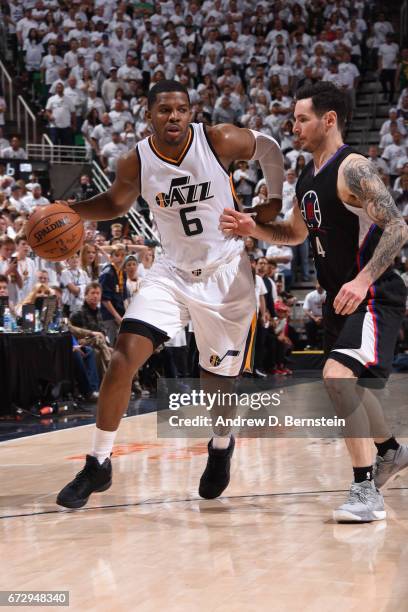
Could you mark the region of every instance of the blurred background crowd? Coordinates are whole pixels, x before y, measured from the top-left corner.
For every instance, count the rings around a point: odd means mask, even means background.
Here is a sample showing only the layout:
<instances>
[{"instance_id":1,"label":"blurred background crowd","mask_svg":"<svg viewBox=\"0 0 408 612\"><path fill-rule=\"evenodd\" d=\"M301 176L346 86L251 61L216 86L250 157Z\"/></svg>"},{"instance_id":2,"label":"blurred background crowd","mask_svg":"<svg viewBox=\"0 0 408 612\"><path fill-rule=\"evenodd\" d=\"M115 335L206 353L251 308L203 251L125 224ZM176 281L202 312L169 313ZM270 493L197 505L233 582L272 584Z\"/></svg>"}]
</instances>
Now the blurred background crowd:
<instances>
[{"instance_id":1,"label":"blurred background crowd","mask_svg":"<svg viewBox=\"0 0 408 612\"><path fill-rule=\"evenodd\" d=\"M40 124L55 145L86 147L88 160L96 160L112 181L118 158L151 132L145 118L147 90L162 78L177 79L189 89L194 121L212 124L227 122L265 132L278 140L286 160L281 218L286 219L294 205L296 179L311 157L293 134L294 93L299 86L322 80L332 81L348 93L351 111L356 108L356 97L363 75L370 70L381 85L382 102L388 104L388 115L379 127L378 141L364 151L374 163L408 223L408 48L395 33L395 20L388 18L381 4L371 0L267 0L260 2L245 0L170 0L147 2L107 0L3 0L0 4L12 51L16 82L36 111ZM135 233L125 218L113 223L86 223L86 239L79 255L55 265L33 256L24 234L24 221L34 208L53 202L53 189L46 189L34 173L28 181L16 180L7 171L7 159L27 159L26 144L6 127L7 101L0 91L0 296L8 295L11 310L18 318L22 305L53 292L78 344L73 347L84 362L96 360L87 369L87 394L97 394L100 379L107 364L126 305L153 262L160 245ZM307 241L298 247L267 245L248 237L244 244L253 266L259 313L254 376L290 375L290 354L293 349L321 348L321 306L325 296L316 279ZM197 375L197 358L192 327L157 353L134 382L134 389L149 388L154 371L170 376ZM235 189L243 206L250 207L265 200L269 196L257 162L237 161L231 169ZM396 351L396 367L408 368L408 323L406 318ZM84 174L71 198L82 199L98 193L90 175ZM408 286L408 247L394 263ZM154 222L144 206L146 219L151 226Z\"/></svg>"}]
</instances>

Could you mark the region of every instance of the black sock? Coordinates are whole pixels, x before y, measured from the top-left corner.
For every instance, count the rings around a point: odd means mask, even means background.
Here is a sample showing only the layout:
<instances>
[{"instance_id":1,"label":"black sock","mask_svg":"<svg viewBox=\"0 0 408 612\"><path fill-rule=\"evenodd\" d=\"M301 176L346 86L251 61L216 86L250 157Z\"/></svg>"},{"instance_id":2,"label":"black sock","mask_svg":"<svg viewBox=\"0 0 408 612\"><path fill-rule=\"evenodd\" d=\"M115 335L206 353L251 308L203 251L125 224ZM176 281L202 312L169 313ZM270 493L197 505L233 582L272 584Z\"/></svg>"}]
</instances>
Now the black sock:
<instances>
[{"instance_id":1,"label":"black sock","mask_svg":"<svg viewBox=\"0 0 408 612\"><path fill-rule=\"evenodd\" d=\"M401 446L400 445L393 436L387 440L382 443L375 443L375 445L377 449L378 454L382 457L384 457L385 453L389 450L397 450Z\"/></svg>"},{"instance_id":2,"label":"black sock","mask_svg":"<svg viewBox=\"0 0 408 612\"><path fill-rule=\"evenodd\" d=\"M370 482L373 478L373 466L371 465L372 466L362 467L353 467L354 476L354 480L356 483L360 483L370 479Z\"/></svg>"}]
</instances>

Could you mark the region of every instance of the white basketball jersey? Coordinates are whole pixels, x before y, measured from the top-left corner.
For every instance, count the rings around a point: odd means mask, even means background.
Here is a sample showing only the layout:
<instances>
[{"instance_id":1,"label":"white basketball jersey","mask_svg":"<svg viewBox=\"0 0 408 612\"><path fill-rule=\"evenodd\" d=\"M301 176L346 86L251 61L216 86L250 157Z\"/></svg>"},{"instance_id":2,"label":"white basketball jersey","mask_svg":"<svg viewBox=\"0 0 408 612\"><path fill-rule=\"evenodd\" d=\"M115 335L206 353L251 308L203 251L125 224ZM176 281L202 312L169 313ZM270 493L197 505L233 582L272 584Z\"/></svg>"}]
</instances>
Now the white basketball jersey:
<instances>
[{"instance_id":1,"label":"white basketball jersey","mask_svg":"<svg viewBox=\"0 0 408 612\"><path fill-rule=\"evenodd\" d=\"M141 169L141 195L148 203L156 222L165 256L171 264L182 270L191 271L224 262L243 250L243 243L241 239L225 237L219 228L219 218L225 207L233 208L237 207L233 193L232 181L213 151L203 125L195 123L190 125L190 133L185 147L178 160L169 159L158 152L150 137L139 142L136 147Z\"/></svg>"}]
</instances>

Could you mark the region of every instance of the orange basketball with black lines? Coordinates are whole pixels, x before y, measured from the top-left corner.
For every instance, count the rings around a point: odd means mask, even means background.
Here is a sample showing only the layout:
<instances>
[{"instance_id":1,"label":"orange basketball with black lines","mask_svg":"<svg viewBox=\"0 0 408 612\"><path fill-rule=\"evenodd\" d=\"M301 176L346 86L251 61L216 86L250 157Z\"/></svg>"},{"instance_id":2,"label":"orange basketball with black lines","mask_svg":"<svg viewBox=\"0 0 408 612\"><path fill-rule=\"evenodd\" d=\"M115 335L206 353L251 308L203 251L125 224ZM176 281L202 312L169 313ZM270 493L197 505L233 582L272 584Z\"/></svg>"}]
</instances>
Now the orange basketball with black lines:
<instances>
[{"instance_id":1,"label":"orange basketball with black lines","mask_svg":"<svg viewBox=\"0 0 408 612\"><path fill-rule=\"evenodd\" d=\"M60 203L56 203L38 207L26 222L25 233L29 244L36 255L49 261L62 261L78 252L83 242L84 236L84 226L81 218L74 210L67 205Z\"/></svg>"}]
</instances>

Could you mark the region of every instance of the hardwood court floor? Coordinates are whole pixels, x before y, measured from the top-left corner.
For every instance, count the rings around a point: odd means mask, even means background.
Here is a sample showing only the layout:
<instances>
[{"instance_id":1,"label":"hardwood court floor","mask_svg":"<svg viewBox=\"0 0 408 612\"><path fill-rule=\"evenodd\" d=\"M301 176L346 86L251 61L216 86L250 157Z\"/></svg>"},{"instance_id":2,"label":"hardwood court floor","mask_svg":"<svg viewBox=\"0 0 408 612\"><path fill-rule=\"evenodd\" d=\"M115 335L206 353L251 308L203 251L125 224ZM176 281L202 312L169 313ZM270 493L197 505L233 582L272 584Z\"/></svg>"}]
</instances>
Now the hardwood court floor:
<instances>
[{"instance_id":1,"label":"hardwood court floor","mask_svg":"<svg viewBox=\"0 0 408 612\"><path fill-rule=\"evenodd\" d=\"M343 501L351 473L342 441L314 439L238 439L233 464L231 483L222 499L211 501L199 500L196 487L206 460L206 441L197 440L156 440L156 414L145 414L123 420L115 445L114 484L108 492L94 495L83 511L67 511L54 504L56 493L84 464L80 452L89 448L92 431L86 426L0 443L1 494L0 511L0 543L1 557L0 590L70 590L70 610L106 612L287 612L406 612L408 608L408 478L398 481L386 494L388 521L362 525L336 525L331 518L332 509Z\"/></svg>"}]
</instances>

